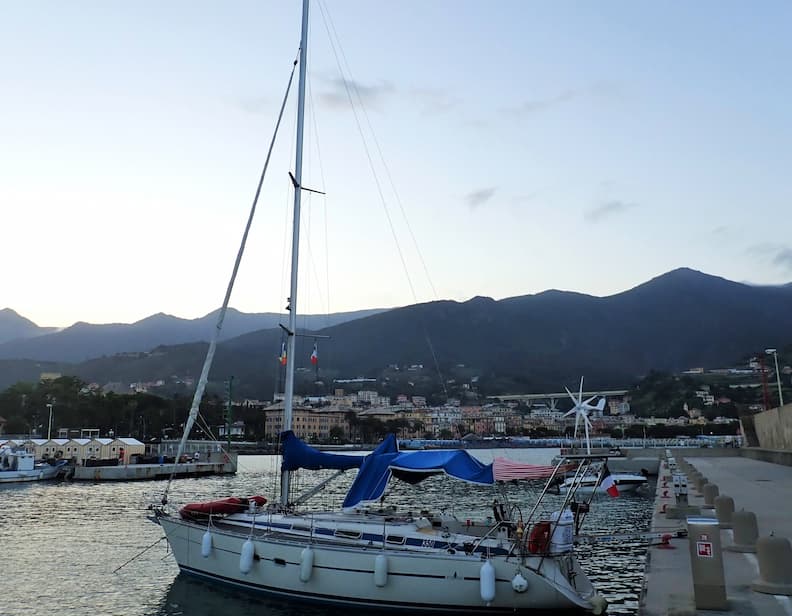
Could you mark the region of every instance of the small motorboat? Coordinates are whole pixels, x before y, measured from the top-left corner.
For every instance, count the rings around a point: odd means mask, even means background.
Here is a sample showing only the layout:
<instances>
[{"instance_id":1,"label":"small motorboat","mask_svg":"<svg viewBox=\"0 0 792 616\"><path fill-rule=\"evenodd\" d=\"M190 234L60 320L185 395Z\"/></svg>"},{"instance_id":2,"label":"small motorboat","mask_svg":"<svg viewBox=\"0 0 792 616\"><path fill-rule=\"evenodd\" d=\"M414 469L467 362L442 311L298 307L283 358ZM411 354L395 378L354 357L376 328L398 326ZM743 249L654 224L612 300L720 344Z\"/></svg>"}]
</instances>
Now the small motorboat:
<instances>
[{"instance_id":1,"label":"small motorboat","mask_svg":"<svg viewBox=\"0 0 792 616\"><path fill-rule=\"evenodd\" d=\"M606 473L612 482L603 482L606 475L600 472L577 476L569 476L550 487L552 491L559 494L565 494L575 485L576 492L581 494L602 493L607 493L609 485L615 485L619 494L633 493L648 484L647 474L643 472L639 474L631 473Z\"/></svg>"}]
</instances>

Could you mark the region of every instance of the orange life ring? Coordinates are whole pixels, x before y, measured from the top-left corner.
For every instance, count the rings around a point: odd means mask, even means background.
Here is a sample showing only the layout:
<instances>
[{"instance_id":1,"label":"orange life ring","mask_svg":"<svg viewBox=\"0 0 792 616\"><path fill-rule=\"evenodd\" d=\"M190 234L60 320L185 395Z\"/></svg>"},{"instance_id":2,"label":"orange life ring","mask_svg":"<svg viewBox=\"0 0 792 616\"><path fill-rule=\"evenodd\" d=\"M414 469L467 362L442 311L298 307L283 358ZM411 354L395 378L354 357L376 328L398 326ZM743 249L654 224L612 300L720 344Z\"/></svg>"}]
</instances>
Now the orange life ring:
<instances>
[{"instance_id":1,"label":"orange life ring","mask_svg":"<svg viewBox=\"0 0 792 616\"><path fill-rule=\"evenodd\" d=\"M551 526L550 522L546 521L538 521L532 528L528 539L527 548L529 553L537 554L546 553L549 547Z\"/></svg>"}]
</instances>

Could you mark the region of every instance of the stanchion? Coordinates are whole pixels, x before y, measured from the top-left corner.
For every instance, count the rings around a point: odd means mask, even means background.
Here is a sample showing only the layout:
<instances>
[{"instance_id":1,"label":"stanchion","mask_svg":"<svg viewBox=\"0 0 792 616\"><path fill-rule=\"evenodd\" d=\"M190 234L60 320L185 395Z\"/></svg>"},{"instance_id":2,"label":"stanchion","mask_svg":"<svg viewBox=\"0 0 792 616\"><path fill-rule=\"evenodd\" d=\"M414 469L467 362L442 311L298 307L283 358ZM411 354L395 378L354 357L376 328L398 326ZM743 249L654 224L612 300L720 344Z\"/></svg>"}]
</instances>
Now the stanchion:
<instances>
[{"instance_id":1,"label":"stanchion","mask_svg":"<svg viewBox=\"0 0 792 616\"><path fill-rule=\"evenodd\" d=\"M684 519L691 515L696 515L700 513L700 508L689 505L688 498L688 485L686 476L681 473L676 473L673 478L673 488L675 499L675 504L667 508L664 505L662 513L666 513L667 519Z\"/></svg>"},{"instance_id":2,"label":"stanchion","mask_svg":"<svg viewBox=\"0 0 792 616\"><path fill-rule=\"evenodd\" d=\"M721 548L719 523L717 519L700 517L689 517L687 521L692 574L696 609L711 610L722 610L727 608L725 581Z\"/></svg>"}]
</instances>

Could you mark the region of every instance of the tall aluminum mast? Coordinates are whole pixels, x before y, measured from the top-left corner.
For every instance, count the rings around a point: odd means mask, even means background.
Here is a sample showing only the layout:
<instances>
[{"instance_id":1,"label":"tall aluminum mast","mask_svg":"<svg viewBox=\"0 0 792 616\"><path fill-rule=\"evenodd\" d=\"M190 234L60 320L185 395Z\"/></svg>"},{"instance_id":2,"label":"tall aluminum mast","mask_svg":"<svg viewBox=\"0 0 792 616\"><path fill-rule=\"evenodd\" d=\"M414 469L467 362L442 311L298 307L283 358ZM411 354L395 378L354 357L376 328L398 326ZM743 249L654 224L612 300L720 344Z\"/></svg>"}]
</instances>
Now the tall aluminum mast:
<instances>
[{"instance_id":1,"label":"tall aluminum mast","mask_svg":"<svg viewBox=\"0 0 792 616\"><path fill-rule=\"evenodd\" d=\"M282 430L292 429L293 405L297 317L298 269L300 224L304 116L308 26L309 0L303 0L301 37L299 59L298 102L297 117L295 170L293 179L294 189L293 225L289 306L289 315L284 410ZM281 505L286 506L288 502L289 488L289 472L281 470Z\"/></svg>"}]
</instances>

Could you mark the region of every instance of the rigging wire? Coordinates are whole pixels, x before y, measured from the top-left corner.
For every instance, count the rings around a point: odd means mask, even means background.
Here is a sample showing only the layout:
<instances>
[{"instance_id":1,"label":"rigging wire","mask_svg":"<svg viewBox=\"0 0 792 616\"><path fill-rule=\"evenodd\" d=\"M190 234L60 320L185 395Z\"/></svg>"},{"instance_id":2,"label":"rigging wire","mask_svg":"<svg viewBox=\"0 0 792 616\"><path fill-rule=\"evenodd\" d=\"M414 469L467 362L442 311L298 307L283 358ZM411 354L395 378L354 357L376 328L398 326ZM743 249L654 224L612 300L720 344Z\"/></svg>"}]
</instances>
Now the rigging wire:
<instances>
[{"instance_id":1,"label":"rigging wire","mask_svg":"<svg viewBox=\"0 0 792 616\"><path fill-rule=\"evenodd\" d=\"M307 206L308 218L305 238L311 272L316 282L315 291L318 296L320 308L329 313L329 299L326 303L311 243L312 229L311 225L313 210L313 193L308 193L308 201ZM322 192L325 193L324 175L315 112L309 78L308 86L309 111L312 121L309 125L313 132L313 138L311 142L315 143L317 150L317 161L320 172ZM327 217L326 195L322 194L322 200L325 212L325 236L327 233ZM325 238L325 264L329 271L326 236ZM307 284L306 292L311 290L311 286ZM306 329L307 318L303 325ZM329 277L327 284L329 295ZM312 152L309 147L309 157Z\"/></svg>"},{"instance_id":2,"label":"rigging wire","mask_svg":"<svg viewBox=\"0 0 792 616\"><path fill-rule=\"evenodd\" d=\"M437 293L414 235L410 226L390 173L369 118L364 102L354 79L330 15L323 2L317 1L320 10L330 43L355 120L386 218L397 249L414 302L418 304L418 299L394 225L368 143L365 136L352 94L353 89L358 99L359 104L389 179L419 257L436 300ZM439 363L436 352L429 336L423 318L419 317L423 333L442 387L446 400L448 396L447 387ZM339 56L339 52L336 48L336 41L344 62L349 79L344 78L344 67Z\"/></svg>"},{"instance_id":3,"label":"rigging wire","mask_svg":"<svg viewBox=\"0 0 792 616\"><path fill-rule=\"evenodd\" d=\"M163 505L167 504L169 491L176 472L178 461L183 453L192 426L198 417L200 404L208 381L209 371L213 361L218 341L236 278L252 224L264 180L279 129L297 65L297 59L294 60L281 107L265 161L257 186L246 225L234 264L233 270L227 287L222 306L219 312L216 326L207 353L193 399L190 411L177 452L172 470L163 493L161 501Z\"/></svg>"},{"instance_id":4,"label":"rigging wire","mask_svg":"<svg viewBox=\"0 0 792 616\"><path fill-rule=\"evenodd\" d=\"M324 224L325 274L326 278L325 282L326 290L326 315L325 326L329 326L329 318L327 318L330 312L331 304L329 265L328 203L327 205L328 198L326 193L322 201L324 208ZM316 119L315 106L313 99L313 91L309 89L311 119L314 128L315 142L317 150L317 158L322 188L326 187L326 183L319 139L318 127Z\"/></svg>"}]
</instances>

